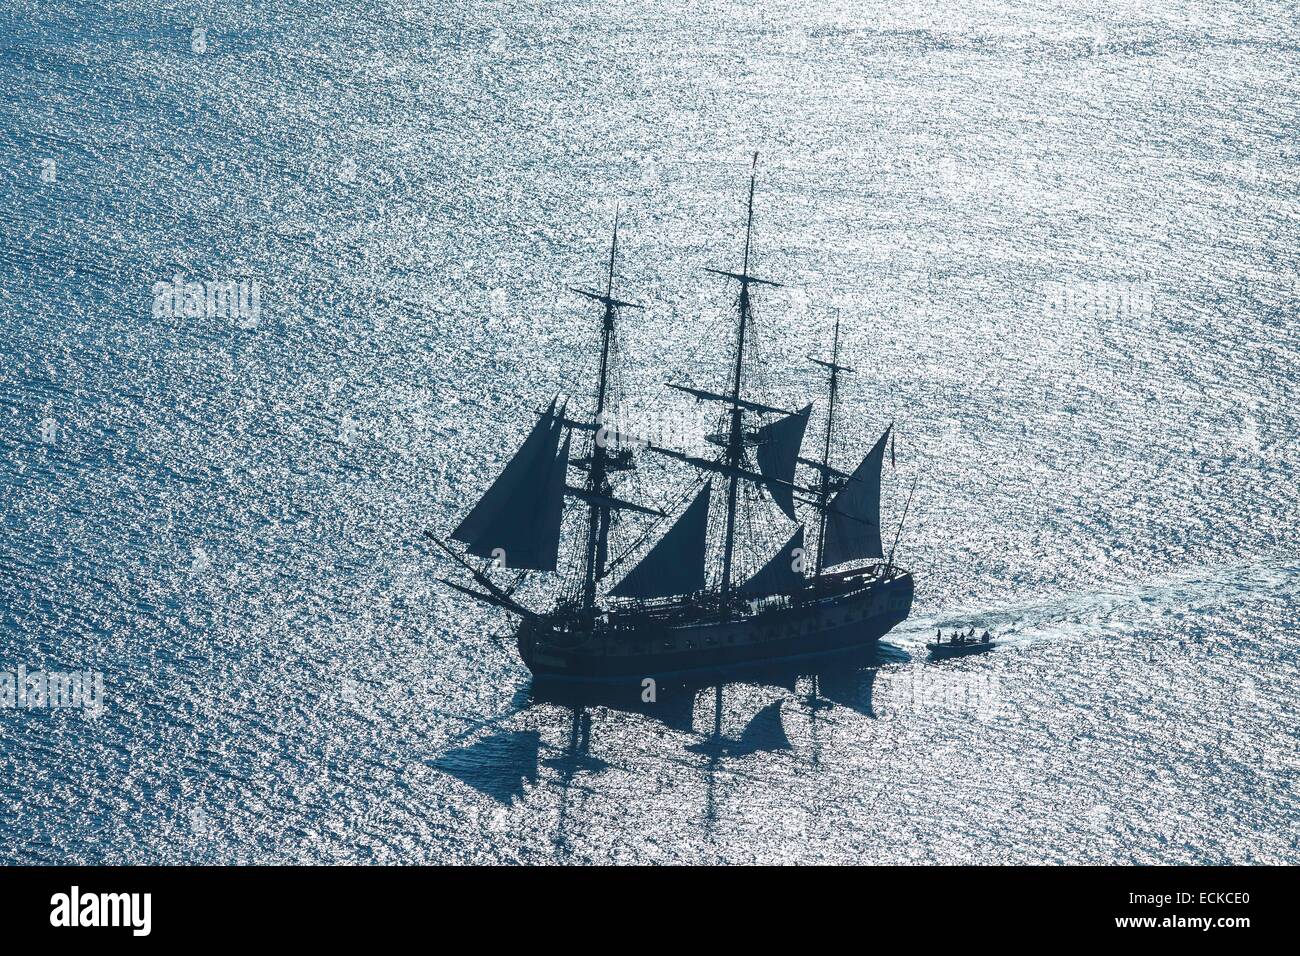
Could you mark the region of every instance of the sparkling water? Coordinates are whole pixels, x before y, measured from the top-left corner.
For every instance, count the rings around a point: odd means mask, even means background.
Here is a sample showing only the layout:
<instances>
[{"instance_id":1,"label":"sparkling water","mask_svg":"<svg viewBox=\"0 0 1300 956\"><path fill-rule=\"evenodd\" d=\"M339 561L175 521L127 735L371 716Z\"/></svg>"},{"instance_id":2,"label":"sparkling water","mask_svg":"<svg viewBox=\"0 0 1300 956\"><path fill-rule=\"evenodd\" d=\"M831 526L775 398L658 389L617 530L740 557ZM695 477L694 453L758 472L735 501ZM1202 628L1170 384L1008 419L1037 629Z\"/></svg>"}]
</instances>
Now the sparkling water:
<instances>
[{"instance_id":1,"label":"sparkling water","mask_svg":"<svg viewBox=\"0 0 1300 956\"><path fill-rule=\"evenodd\" d=\"M1150 2L502 3L50 3L21 0L0 12L0 515L0 672L100 675L102 709L45 692L0 709L0 858L13 862L1297 862L1297 513L1300 17L1291 3ZM875 666L727 685L639 707L571 706L538 697L509 637L512 621L437 584L455 572L421 536L451 530L555 392L590 397L600 315L565 287L600 284L616 204L622 220L618 289L647 308L621 317L619 384L633 415L685 439L707 431L709 410L661 384L725 385L735 289L702 269L739 267L746 183L758 149L754 271L785 285L756 291L753 393L786 408L821 398L832 325L842 322L841 468L895 421L898 463L885 469L885 527L892 533L916 483L897 558L917 576L914 616L887 637ZM974 625L998 636L991 654L930 664L923 646L937 628ZM689 477L681 466L653 464L626 486L642 500L667 501ZM551 589L539 579L518 593L543 606Z\"/></svg>"}]
</instances>

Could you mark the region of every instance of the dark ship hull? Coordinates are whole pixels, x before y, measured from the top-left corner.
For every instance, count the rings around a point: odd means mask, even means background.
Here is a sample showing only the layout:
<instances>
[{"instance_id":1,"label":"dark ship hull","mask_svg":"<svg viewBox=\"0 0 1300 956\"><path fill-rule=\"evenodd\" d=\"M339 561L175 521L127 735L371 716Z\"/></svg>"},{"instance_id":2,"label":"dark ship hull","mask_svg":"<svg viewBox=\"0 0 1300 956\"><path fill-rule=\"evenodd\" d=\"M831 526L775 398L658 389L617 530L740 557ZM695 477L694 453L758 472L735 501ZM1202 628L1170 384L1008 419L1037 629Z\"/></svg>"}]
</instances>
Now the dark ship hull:
<instances>
[{"instance_id":1,"label":"dark ship hull","mask_svg":"<svg viewBox=\"0 0 1300 956\"><path fill-rule=\"evenodd\" d=\"M712 608L682 603L607 614L585 628L562 611L521 621L517 636L521 658L540 682L615 682L711 675L729 676L749 665L763 665L872 646L887 632L908 617L914 596L911 573L876 568L829 575L822 587L751 605Z\"/></svg>"}]
</instances>

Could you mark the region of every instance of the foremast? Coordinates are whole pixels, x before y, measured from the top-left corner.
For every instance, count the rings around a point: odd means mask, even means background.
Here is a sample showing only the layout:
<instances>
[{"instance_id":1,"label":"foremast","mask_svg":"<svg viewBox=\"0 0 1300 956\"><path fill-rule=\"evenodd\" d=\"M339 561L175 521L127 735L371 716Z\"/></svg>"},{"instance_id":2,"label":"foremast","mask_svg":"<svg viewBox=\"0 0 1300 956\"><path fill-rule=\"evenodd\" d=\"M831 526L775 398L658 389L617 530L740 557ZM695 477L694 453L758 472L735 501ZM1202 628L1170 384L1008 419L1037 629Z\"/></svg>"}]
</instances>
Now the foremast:
<instances>
[{"instance_id":1,"label":"foremast","mask_svg":"<svg viewBox=\"0 0 1300 956\"><path fill-rule=\"evenodd\" d=\"M607 548L611 509L600 501L612 495L607 473L609 460L605 431L600 430L604 424L608 386L609 358L618 306L623 304L611 297L617 253L619 219L617 209L610 250L605 295L598 299L604 305L601 348L595 406L594 422L598 430L594 432L587 489L590 493L588 512L588 530L584 557L582 607L589 610L595 606L596 582L603 574ZM591 294L575 290L584 295Z\"/></svg>"},{"instance_id":2,"label":"foremast","mask_svg":"<svg viewBox=\"0 0 1300 956\"><path fill-rule=\"evenodd\" d=\"M619 218L616 210L614 227L606 273L606 287L604 293L575 288L569 290L603 305L600 357L593 418L589 421L564 420L567 426L592 432L591 456L578 463L589 471L583 487L566 489L569 495L583 499L587 504L587 530L581 570L581 608L588 613L597 607L597 584L608 574L608 543L613 512L621 510L659 517L665 517L664 511L614 497L610 478L611 471L631 469L631 451L622 448L615 454L610 453L609 440L623 441L617 430L608 426L605 420L609 404L611 354L614 348L617 316L622 308L642 309L641 305L621 300L613 296L618 246Z\"/></svg>"},{"instance_id":3,"label":"foremast","mask_svg":"<svg viewBox=\"0 0 1300 956\"><path fill-rule=\"evenodd\" d=\"M465 555L487 559L488 564L479 571L437 537L428 535L485 589L476 591L451 582L446 583L478 599L528 617L532 612L509 596L529 571L556 572L558 567L565 498L579 498L586 506L587 525L581 563L581 606L588 611L595 607L597 582L605 575L612 511L621 510L663 517L664 511L614 497L609 473L631 467L631 451L611 452L607 440L616 433L603 423L610 403L611 367L614 363L616 320L620 309L642 307L612 296L618 246L618 216L616 211L604 292L575 288L570 291L603 305L602 330L593 418L570 418L557 396L540 415L524 441L494 481L449 536L465 545ZM591 453L580 460L570 460L569 452L573 431L591 432ZM492 567L524 572L507 591L494 585L486 573ZM585 481L577 485L567 482L568 468L577 466L589 472Z\"/></svg>"}]
</instances>

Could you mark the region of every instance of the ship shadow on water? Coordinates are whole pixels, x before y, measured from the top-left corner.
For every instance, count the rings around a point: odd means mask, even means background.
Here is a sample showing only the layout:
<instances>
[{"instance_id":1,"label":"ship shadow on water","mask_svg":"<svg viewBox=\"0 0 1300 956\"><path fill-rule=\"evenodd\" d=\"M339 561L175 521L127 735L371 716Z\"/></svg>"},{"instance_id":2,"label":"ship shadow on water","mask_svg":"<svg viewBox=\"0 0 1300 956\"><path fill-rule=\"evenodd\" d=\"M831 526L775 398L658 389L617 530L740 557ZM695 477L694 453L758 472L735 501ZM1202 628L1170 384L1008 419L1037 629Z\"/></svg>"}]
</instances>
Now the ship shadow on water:
<instances>
[{"instance_id":1,"label":"ship shadow on water","mask_svg":"<svg viewBox=\"0 0 1300 956\"><path fill-rule=\"evenodd\" d=\"M681 764L702 775L704 800L700 825L710 833L719 821L720 789L724 781L743 786L756 769L746 764L746 758L796 754L784 723L784 712L801 710L806 714L808 747L802 757L814 770L820 763L820 714L839 705L873 718L872 689L880 666L908 661L908 654L887 644L807 661L751 668L742 674L656 684L653 700L645 699L645 688L638 684L579 687L535 681L528 690L532 705L564 708L570 713L569 745L559 757L544 762L560 772L555 782L560 792L559 818L553 841L557 853L569 853L570 792L588 790L574 779L585 771L599 772L610 765L591 755L592 711L611 710L647 717L683 734L698 735L698 740L685 745L680 756L663 755L664 760ZM734 737L723 733L729 689L754 688L780 688L788 695L763 705ZM713 698L706 726L696 726L696 704L704 693Z\"/></svg>"},{"instance_id":2,"label":"ship shadow on water","mask_svg":"<svg viewBox=\"0 0 1300 956\"><path fill-rule=\"evenodd\" d=\"M746 759L769 755L805 761L814 769L820 764L821 714L840 706L874 719L873 686L879 667L906 662L910 656L892 645L882 645L784 665L767 665L739 673L657 684L652 696L640 685L575 686L536 681L521 688L506 719L528 716L538 728L494 732L439 756L432 765L506 807L521 802L539 782L542 767L549 771L544 785L559 795L558 815L552 843L561 857L570 854L569 828L594 786L587 782L614 766L592 752L593 738L598 742L601 712L615 711L645 717L681 734L697 737L676 755L664 754L663 759L689 767L703 775L705 799L701 822L707 830L718 822L720 782L744 785L757 769ZM778 688L786 695L763 704L733 737L723 733L729 698L735 708L737 695L752 703L752 688ZM802 713L807 731L796 748L786 730L785 719ZM564 744L546 744L543 732L558 716L563 724ZM712 706L696 710L704 695Z\"/></svg>"},{"instance_id":3,"label":"ship shadow on water","mask_svg":"<svg viewBox=\"0 0 1300 956\"><path fill-rule=\"evenodd\" d=\"M704 740L686 746L686 751L707 756L743 757L762 752L788 751L793 749L782 723L781 712L783 701L777 700L763 707L747 724L738 738L728 738L721 733L722 699L722 686L716 687L715 710L716 720L714 733Z\"/></svg>"},{"instance_id":4,"label":"ship shadow on water","mask_svg":"<svg viewBox=\"0 0 1300 956\"><path fill-rule=\"evenodd\" d=\"M640 682L591 686L534 681L528 688L529 705L547 704L584 712L590 708L602 708L644 716L682 733L699 733L695 725L696 700L703 691L715 691L714 738L723 714L726 687L752 686L780 688L813 711L842 706L875 719L871 692L879 667L908 662L911 655L892 645L882 644L877 647L851 650L803 661L751 666L743 671L656 683L651 695ZM768 705L752 718L740 738L724 743L720 751L732 754L752 753L767 749L792 749L779 722L779 707ZM700 752L701 744L692 744L686 749ZM768 738L776 744L770 748L762 745ZM800 683L807 689L800 694Z\"/></svg>"},{"instance_id":5,"label":"ship shadow on water","mask_svg":"<svg viewBox=\"0 0 1300 956\"><path fill-rule=\"evenodd\" d=\"M500 732L483 737L467 746L448 751L432 763L434 767L456 778L481 793L503 804L511 804L537 782L541 735L536 729Z\"/></svg>"}]
</instances>

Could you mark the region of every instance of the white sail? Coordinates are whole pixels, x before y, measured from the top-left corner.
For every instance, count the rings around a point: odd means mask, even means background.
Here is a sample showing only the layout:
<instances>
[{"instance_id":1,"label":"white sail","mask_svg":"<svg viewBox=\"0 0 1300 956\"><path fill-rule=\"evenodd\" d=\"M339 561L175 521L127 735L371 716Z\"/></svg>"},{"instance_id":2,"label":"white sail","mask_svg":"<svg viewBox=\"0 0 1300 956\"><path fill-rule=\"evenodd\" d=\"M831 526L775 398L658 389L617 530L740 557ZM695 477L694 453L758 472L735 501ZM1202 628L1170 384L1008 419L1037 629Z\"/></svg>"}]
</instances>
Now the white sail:
<instances>
[{"instance_id":1,"label":"white sail","mask_svg":"<svg viewBox=\"0 0 1300 956\"><path fill-rule=\"evenodd\" d=\"M888 428L843 486L828 503L825 536L822 549L823 565L827 567L858 559L883 557L880 529L880 508L881 470L890 430Z\"/></svg>"},{"instance_id":2,"label":"white sail","mask_svg":"<svg viewBox=\"0 0 1300 956\"><path fill-rule=\"evenodd\" d=\"M660 540L609 594L615 597L651 598L686 594L703 590L705 585L705 555L707 523L711 484L707 481L693 501Z\"/></svg>"}]
</instances>

